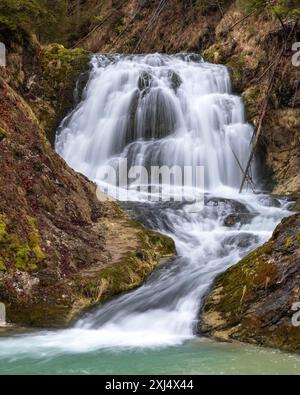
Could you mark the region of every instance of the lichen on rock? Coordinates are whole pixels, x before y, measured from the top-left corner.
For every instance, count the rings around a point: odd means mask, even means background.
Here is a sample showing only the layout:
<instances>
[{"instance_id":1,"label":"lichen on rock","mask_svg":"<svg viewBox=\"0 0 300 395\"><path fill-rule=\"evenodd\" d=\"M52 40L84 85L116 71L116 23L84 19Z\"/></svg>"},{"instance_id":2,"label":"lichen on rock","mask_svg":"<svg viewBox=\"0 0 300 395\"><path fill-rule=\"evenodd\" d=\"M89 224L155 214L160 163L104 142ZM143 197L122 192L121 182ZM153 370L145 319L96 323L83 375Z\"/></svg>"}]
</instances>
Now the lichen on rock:
<instances>
[{"instance_id":1,"label":"lichen on rock","mask_svg":"<svg viewBox=\"0 0 300 395\"><path fill-rule=\"evenodd\" d=\"M72 49L68 49L59 44L52 44L42 48L40 55L40 70L38 71L37 82L43 90L42 100L32 100L30 104L41 122L41 126L45 129L49 139L53 142L53 135L55 130L59 123L72 107L74 98L73 94L76 82L80 74L87 70L90 57L89 53L83 49L79 48ZM31 91L34 93L38 88L33 83Z\"/></svg>"},{"instance_id":2,"label":"lichen on rock","mask_svg":"<svg viewBox=\"0 0 300 395\"><path fill-rule=\"evenodd\" d=\"M284 219L276 229L271 240L244 258L237 264L218 277L205 299L200 315L199 330L202 334L211 336L224 340L235 340L247 342L294 351L300 351L300 328L293 325L292 320L292 304L300 301L300 214Z\"/></svg>"}]
</instances>

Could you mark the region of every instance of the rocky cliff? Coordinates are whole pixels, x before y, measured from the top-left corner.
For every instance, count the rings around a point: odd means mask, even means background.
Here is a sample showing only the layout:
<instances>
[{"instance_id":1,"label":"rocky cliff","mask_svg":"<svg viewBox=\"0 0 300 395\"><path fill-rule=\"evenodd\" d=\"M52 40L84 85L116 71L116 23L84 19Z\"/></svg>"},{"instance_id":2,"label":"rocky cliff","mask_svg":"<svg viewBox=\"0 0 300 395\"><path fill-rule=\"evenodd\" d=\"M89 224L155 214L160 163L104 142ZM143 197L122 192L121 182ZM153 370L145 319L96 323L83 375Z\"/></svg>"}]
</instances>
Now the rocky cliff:
<instances>
[{"instance_id":1,"label":"rocky cliff","mask_svg":"<svg viewBox=\"0 0 300 395\"><path fill-rule=\"evenodd\" d=\"M218 277L205 301L200 314L199 333L223 340L236 340L289 350L300 351L300 326L298 320L298 316L300 296L300 215L298 214L284 220L276 229L270 241L247 256L237 264Z\"/></svg>"},{"instance_id":2,"label":"rocky cliff","mask_svg":"<svg viewBox=\"0 0 300 395\"><path fill-rule=\"evenodd\" d=\"M6 304L8 320L17 324L49 327L66 325L86 308L119 293L140 285L164 256L172 256L175 252L174 242L168 238L148 230L133 221L113 202L98 202L96 195L96 187L83 176L74 172L53 150L44 130L52 131L58 120L64 112L70 109L76 79L88 62L88 54L82 50L68 50L58 44L41 48L36 40L25 34L22 39L27 45L21 45L20 40L10 41L7 68L1 68L0 81L0 162L1 166L0 187L0 300Z\"/></svg>"}]
</instances>

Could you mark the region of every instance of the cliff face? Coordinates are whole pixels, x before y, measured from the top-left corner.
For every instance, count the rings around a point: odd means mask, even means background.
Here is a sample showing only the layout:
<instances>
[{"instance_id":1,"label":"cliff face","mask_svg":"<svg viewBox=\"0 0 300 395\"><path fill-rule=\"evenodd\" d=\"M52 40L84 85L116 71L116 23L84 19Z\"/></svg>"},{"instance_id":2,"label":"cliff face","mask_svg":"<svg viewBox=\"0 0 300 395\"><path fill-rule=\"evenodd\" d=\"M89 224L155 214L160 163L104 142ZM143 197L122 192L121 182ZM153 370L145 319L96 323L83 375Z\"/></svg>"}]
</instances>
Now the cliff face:
<instances>
[{"instance_id":1,"label":"cliff face","mask_svg":"<svg viewBox=\"0 0 300 395\"><path fill-rule=\"evenodd\" d=\"M158 262L161 256L172 255L175 249L172 241L154 232L149 231L131 221L114 203L98 203L96 196L95 186L82 176L72 171L52 149L32 110L19 95L1 79L0 92L1 167L0 188L1 192L0 211L0 298L7 306L8 320L17 323L39 326L65 325L81 310L99 301L140 284L153 269Z\"/></svg>"},{"instance_id":2,"label":"cliff face","mask_svg":"<svg viewBox=\"0 0 300 395\"><path fill-rule=\"evenodd\" d=\"M199 332L203 334L215 337L222 340L237 340L289 350L300 351L300 331L297 311L299 311L300 291L300 215L298 214L290 218L285 219L276 229L270 241L246 257L235 266L231 268L217 278L210 293L205 300L200 316Z\"/></svg>"},{"instance_id":3,"label":"cliff face","mask_svg":"<svg viewBox=\"0 0 300 395\"><path fill-rule=\"evenodd\" d=\"M0 69L0 75L15 91L19 93L30 106L39 120L40 126L44 129L49 140L53 143L55 131L62 119L72 107L74 102L74 90L76 81L79 77L79 83L84 84L87 78L88 65L90 54L86 51L80 48L71 50L65 48L59 44L53 44L41 46L34 35L24 33L18 36L13 32L5 31L5 35L0 29L0 42L2 39L6 46L7 60L6 59L7 67Z\"/></svg>"},{"instance_id":4,"label":"cliff face","mask_svg":"<svg viewBox=\"0 0 300 395\"><path fill-rule=\"evenodd\" d=\"M61 112L66 110L71 100L76 78L87 64L88 56L83 50L67 50L58 45L41 48L37 42L27 36L27 47L20 46L18 41L10 44L13 51L8 55L8 67L0 72L0 160L1 169L0 184L0 300L6 304L8 320L14 323L37 326L62 326L68 324L77 314L91 305L141 284L158 263L161 257L173 255L175 251L173 240L148 230L129 219L114 202L98 202L96 195L96 187L84 177L74 172L53 150L46 136L43 126L51 130Z\"/></svg>"}]
</instances>

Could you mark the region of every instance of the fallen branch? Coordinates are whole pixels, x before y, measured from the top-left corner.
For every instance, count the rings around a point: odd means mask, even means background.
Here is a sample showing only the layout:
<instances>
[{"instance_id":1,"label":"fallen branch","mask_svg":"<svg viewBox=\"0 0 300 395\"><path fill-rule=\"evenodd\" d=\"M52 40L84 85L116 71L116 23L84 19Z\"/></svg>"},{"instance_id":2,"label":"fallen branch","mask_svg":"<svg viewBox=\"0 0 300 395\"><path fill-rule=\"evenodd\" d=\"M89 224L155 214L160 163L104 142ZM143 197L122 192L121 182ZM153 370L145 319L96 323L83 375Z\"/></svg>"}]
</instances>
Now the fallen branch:
<instances>
[{"instance_id":1,"label":"fallen branch","mask_svg":"<svg viewBox=\"0 0 300 395\"><path fill-rule=\"evenodd\" d=\"M230 144L230 148L237 162L239 167L243 174L246 172L244 170L241 163L240 162L238 157L234 151L231 145ZM255 193L255 186L253 180L249 174L247 174L247 180L249 184L250 185L253 192Z\"/></svg>"},{"instance_id":2,"label":"fallen branch","mask_svg":"<svg viewBox=\"0 0 300 395\"><path fill-rule=\"evenodd\" d=\"M241 23L248 18L259 11L259 9L256 9L252 11L248 14L233 24L234 25L229 26L228 31L228 32L230 31L239 24Z\"/></svg>"},{"instance_id":3,"label":"fallen branch","mask_svg":"<svg viewBox=\"0 0 300 395\"><path fill-rule=\"evenodd\" d=\"M83 37L75 43L73 47L71 48L76 48L78 45L89 37L102 26L112 17L115 13L127 3L127 0L126 0L123 2L109 14L97 25Z\"/></svg>"},{"instance_id":4,"label":"fallen branch","mask_svg":"<svg viewBox=\"0 0 300 395\"><path fill-rule=\"evenodd\" d=\"M141 10L142 8L142 6L140 5L137 10L133 17L129 20L125 28L117 37L113 42L112 44L112 48L115 48L116 45L119 44L120 40L123 36L128 30L130 25L135 19Z\"/></svg>"},{"instance_id":5,"label":"fallen branch","mask_svg":"<svg viewBox=\"0 0 300 395\"><path fill-rule=\"evenodd\" d=\"M133 53L136 53L137 50L144 39L148 31L155 21L159 16L163 10L166 4L167 4L167 0L161 0L154 12L144 32L142 36L138 42L134 50L133 49Z\"/></svg>"},{"instance_id":6,"label":"fallen branch","mask_svg":"<svg viewBox=\"0 0 300 395\"><path fill-rule=\"evenodd\" d=\"M244 174L239 193L242 193L251 165L255 152L259 139L262 129L263 120L264 120L266 112L268 107L269 99L273 86L275 73L285 50L285 47L283 47L275 63L272 73L270 77L270 82L268 88L266 92L266 96L264 102L261 114L258 125L256 131L254 134L255 138L253 143L252 148L247 164Z\"/></svg>"}]
</instances>

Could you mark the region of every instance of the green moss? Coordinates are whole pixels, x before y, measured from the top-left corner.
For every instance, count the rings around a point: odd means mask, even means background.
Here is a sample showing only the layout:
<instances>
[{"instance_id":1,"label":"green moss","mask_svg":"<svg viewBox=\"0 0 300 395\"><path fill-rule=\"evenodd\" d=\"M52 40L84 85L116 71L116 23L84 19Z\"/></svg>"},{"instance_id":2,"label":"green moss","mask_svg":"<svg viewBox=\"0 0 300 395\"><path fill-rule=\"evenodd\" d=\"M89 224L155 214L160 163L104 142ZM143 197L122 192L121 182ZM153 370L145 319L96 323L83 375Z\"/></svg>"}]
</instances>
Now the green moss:
<instances>
[{"instance_id":1,"label":"green moss","mask_svg":"<svg viewBox=\"0 0 300 395\"><path fill-rule=\"evenodd\" d=\"M243 301L252 297L260 289L264 289L266 284L270 284L276 280L277 274L277 268L268 260L273 249L273 242L269 242L262 246L244 258L237 264L218 277L214 289L222 287L222 295L218 305L218 310L225 314L230 313L234 316L238 316L241 310Z\"/></svg>"},{"instance_id":2,"label":"green moss","mask_svg":"<svg viewBox=\"0 0 300 395\"><path fill-rule=\"evenodd\" d=\"M2 259L0 259L0 273L2 271L6 271L7 269Z\"/></svg>"},{"instance_id":3,"label":"green moss","mask_svg":"<svg viewBox=\"0 0 300 395\"><path fill-rule=\"evenodd\" d=\"M291 11L291 15L292 15L297 18L299 18L300 14L300 8L296 8Z\"/></svg>"},{"instance_id":4,"label":"green moss","mask_svg":"<svg viewBox=\"0 0 300 395\"><path fill-rule=\"evenodd\" d=\"M61 120L71 108L73 104L73 94L76 81L80 75L87 66L90 58L89 53L83 49L79 48L73 49L68 49L59 44L53 44L43 48L40 59L42 74L45 101L49 100L51 106L55 111L50 111L46 105L44 109L39 107L33 108L37 114L46 132L50 142L54 143L54 132ZM87 79L81 82L83 85Z\"/></svg>"},{"instance_id":5,"label":"green moss","mask_svg":"<svg viewBox=\"0 0 300 395\"><path fill-rule=\"evenodd\" d=\"M175 246L174 241L170 238L147 229L136 222L132 221L132 225L139 230L138 236L140 243L135 252L130 253L125 256L118 262L111 266L101 269L96 277L83 277L81 276L76 279L78 291L81 296L90 300L87 304L94 304L107 299L113 296L135 288L143 283L156 266L159 260L163 256L169 256L175 254Z\"/></svg>"},{"instance_id":6,"label":"green moss","mask_svg":"<svg viewBox=\"0 0 300 395\"><path fill-rule=\"evenodd\" d=\"M242 86L246 62L245 57L243 54L239 54L241 55L236 55L232 57L231 58L227 63L227 66L230 71L231 75L232 83L234 87L237 91L240 91Z\"/></svg>"},{"instance_id":7,"label":"green moss","mask_svg":"<svg viewBox=\"0 0 300 395\"><path fill-rule=\"evenodd\" d=\"M40 261L46 258L46 256L43 252L41 247L41 243L40 236L38 230L36 226L36 221L33 217L28 217L28 221L30 225L31 229L30 233L29 234L29 244L33 253L34 253L38 261Z\"/></svg>"},{"instance_id":8,"label":"green moss","mask_svg":"<svg viewBox=\"0 0 300 395\"><path fill-rule=\"evenodd\" d=\"M6 236L7 235L6 228L7 220L5 216L4 215L0 215L0 244Z\"/></svg>"},{"instance_id":9,"label":"green moss","mask_svg":"<svg viewBox=\"0 0 300 395\"><path fill-rule=\"evenodd\" d=\"M282 19L288 18L295 19L299 18L300 12L300 8L296 6L297 1L289 0L277 0L272 2L268 2L263 0L238 0L237 3L238 7L242 9L246 13L258 11L256 13L265 11L272 12L275 17Z\"/></svg>"},{"instance_id":10,"label":"green moss","mask_svg":"<svg viewBox=\"0 0 300 395\"><path fill-rule=\"evenodd\" d=\"M290 236L286 238L285 244L285 248L288 249L292 246L293 242L293 238Z\"/></svg>"},{"instance_id":11,"label":"green moss","mask_svg":"<svg viewBox=\"0 0 300 395\"><path fill-rule=\"evenodd\" d=\"M38 261L40 261L46 258L46 256L43 252L40 246L37 245L33 247L32 246L32 250L36 257Z\"/></svg>"},{"instance_id":12,"label":"green moss","mask_svg":"<svg viewBox=\"0 0 300 395\"><path fill-rule=\"evenodd\" d=\"M122 24L120 25L115 25L113 28L116 32L120 34L121 33L126 30L126 25L122 25Z\"/></svg>"},{"instance_id":13,"label":"green moss","mask_svg":"<svg viewBox=\"0 0 300 395\"><path fill-rule=\"evenodd\" d=\"M8 230L8 222L4 216L0 216L0 250L1 260L9 263L9 266L5 265L5 268L10 270L33 271L37 270L40 262L46 258L46 256L42 250L40 237L37 229L35 220L31 217L27 217L30 230L28 234L28 238L22 238L17 234Z\"/></svg>"},{"instance_id":14,"label":"green moss","mask_svg":"<svg viewBox=\"0 0 300 395\"><path fill-rule=\"evenodd\" d=\"M252 12L256 10L258 11L265 7L266 5L266 4L265 0L238 0L237 3L238 6L244 11L248 13L248 12Z\"/></svg>"},{"instance_id":15,"label":"green moss","mask_svg":"<svg viewBox=\"0 0 300 395\"><path fill-rule=\"evenodd\" d=\"M158 251L167 255L170 255L175 253L175 245L174 241L170 238L159 233L151 231L149 231L145 229L145 231L141 232L139 236L142 242L143 248L148 249L154 246Z\"/></svg>"},{"instance_id":16,"label":"green moss","mask_svg":"<svg viewBox=\"0 0 300 395\"><path fill-rule=\"evenodd\" d=\"M15 265L17 269L25 271L29 269L30 251L31 252L29 247L27 244L23 244L13 243L10 248L15 252Z\"/></svg>"},{"instance_id":17,"label":"green moss","mask_svg":"<svg viewBox=\"0 0 300 395\"><path fill-rule=\"evenodd\" d=\"M0 142L8 136L7 132L6 131L6 130L1 127L0 128Z\"/></svg>"},{"instance_id":18,"label":"green moss","mask_svg":"<svg viewBox=\"0 0 300 395\"><path fill-rule=\"evenodd\" d=\"M296 1L294 5L293 5L291 1L285 0L277 0L277 4L274 5L272 9L273 14L277 17L281 19L289 18L294 19L295 17L295 19L299 18L300 12L300 8L296 6Z\"/></svg>"},{"instance_id":19,"label":"green moss","mask_svg":"<svg viewBox=\"0 0 300 395\"><path fill-rule=\"evenodd\" d=\"M1 0L0 9L0 23L4 26L9 29L15 30L20 29L30 30L33 26L33 20L41 22L42 19L46 12L46 11L40 4L39 0Z\"/></svg>"},{"instance_id":20,"label":"green moss","mask_svg":"<svg viewBox=\"0 0 300 395\"><path fill-rule=\"evenodd\" d=\"M217 60L219 56L219 52L214 50L210 48L204 51L203 51L202 55L205 61L213 63L217 62Z\"/></svg>"},{"instance_id":21,"label":"green moss","mask_svg":"<svg viewBox=\"0 0 300 395\"><path fill-rule=\"evenodd\" d=\"M297 232L297 240L299 246L300 244L300 229L298 229Z\"/></svg>"},{"instance_id":22,"label":"green moss","mask_svg":"<svg viewBox=\"0 0 300 395\"><path fill-rule=\"evenodd\" d=\"M141 261L144 257L138 257L133 254L124 258L118 263L113 265L113 266L102 269L98 274L97 279L93 278L78 278L78 290L81 295L86 298L89 298L91 304L98 302L132 289L141 284L149 273L153 270L154 265L150 262L145 262L141 263Z\"/></svg>"},{"instance_id":23,"label":"green moss","mask_svg":"<svg viewBox=\"0 0 300 395\"><path fill-rule=\"evenodd\" d=\"M259 114L261 101L262 89L260 85L254 85L252 86L242 93L242 97L244 102L247 114L247 117L251 120L252 120Z\"/></svg>"},{"instance_id":24,"label":"green moss","mask_svg":"<svg viewBox=\"0 0 300 395\"><path fill-rule=\"evenodd\" d=\"M73 49L66 49L63 45L57 44L51 44L43 49L41 56L41 64L45 73L47 78L55 77L54 83L58 84L61 82L65 82L65 78L74 78L79 73L89 60L89 56L88 52L83 49L79 48Z\"/></svg>"},{"instance_id":25,"label":"green moss","mask_svg":"<svg viewBox=\"0 0 300 395\"><path fill-rule=\"evenodd\" d=\"M6 306L7 320L11 322L18 323L22 325L38 327L59 327L66 326L66 324L70 322L70 307L67 305L51 305L41 302L40 303L32 304L21 303L17 305L8 303Z\"/></svg>"}]
</instances>

